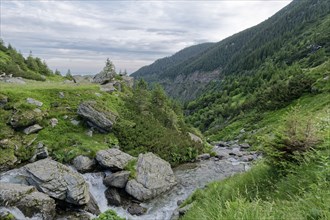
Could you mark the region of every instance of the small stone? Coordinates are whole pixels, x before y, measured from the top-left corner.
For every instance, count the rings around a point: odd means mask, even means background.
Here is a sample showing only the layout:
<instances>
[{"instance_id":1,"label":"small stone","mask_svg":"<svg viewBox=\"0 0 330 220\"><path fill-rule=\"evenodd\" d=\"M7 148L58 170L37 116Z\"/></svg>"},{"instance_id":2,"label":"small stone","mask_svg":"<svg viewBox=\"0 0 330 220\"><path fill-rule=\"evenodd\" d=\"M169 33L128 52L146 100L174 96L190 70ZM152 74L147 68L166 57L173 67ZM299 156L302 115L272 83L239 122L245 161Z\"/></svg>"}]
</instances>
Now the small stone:
<instances>
[{"instance_id":1,"label":"small stone","mask_svg":"<svg viewBox=\"0 0 330 220\"><path fill-rule=\"evenodd\" d=\"M244 144L240 144L240 147L244 149L250 148L250 145L247 143L242 143Z\"/></svg>"},{"instance_id":2,"label":"small stone","mask_svg":"<svg viewBox=\"0 0 330 220\"><path fill-rule=\"evenodd\" d=\"M32 133L36 133L44 128L40 126L41 125L36 124L29 127L24 129L23 132L28 135Z\"/></svg>"},{"instance_id":3,"label":"small stone","mask_svg":"<svg viewBox=\"0 0 330 220\"><path fill-rule=\"evenodd\" d=\"M80 155L81 156L77 156L73 161L73 165L78 171L83 173L89 171L90 171L94 168L95 164L95 161L92 159L91 159L88 157Z\"/></svg>"},{"instance_id":4,"label":"small stone","mask_svg":"<svg viewBox=\"0 0 330 220\"><path fill-rule=\"evenodd\" d=\"M49 155L47 147L44 146L42 142L39 142L37 148L36 157L39 161L39 159L44 159L48 157Z\"/></svg>"},{"instance_id":5,"label":"small stone","mask_svg":"<svg viewBox=\"0 0 330 220\"><path fill-rule=\"evenodd\" d=\"M127 210L131 215L135 215L139 216L144 214L147 210L147 209L143 207L136 203L133 203L132 206L131 204Z\"/></svg>"},{"instance_id":6,"label":"small stone","mask_svg":"<svg viewBox=\"0 0 330 220\"><path fill-rule=\"evenodd\" d=\"M59 92L59 96L60 98L64 98L65 96L63 92Z\"/></svg>"},{"instance_id":7,"label":"small stone","mask_svg":"<svg viewBox=\"0 0 330 220\"><path fill-rule=\"evenodd\" d=\"M245 129L244 128L240 130L240 132L241 134L245 133Z\"/></svg>"},{"instance_id":8,"label":"small stone","mask_svg":"<svg viewBox=\"0 0 330 220\"><path fill-rule=\"evenodd\" d=\"M196 159L199 160L206 160L210 158L210 154L206 153L204 154L198 155Z\"/></svg>"},{"instance_id":9,"label":"small stone","mask_svg":"<svg viewBox=\"0 0 330 220\"><path fill-rule=\"evenodd\" d=\"M97 97L101 97L103 95L101 94L96 92L95 94Z\"/></svg>"},{"instance_id":10,"label":"small stone","mask_svg":"<svg viewBox=\"0 0 330 220\"><path fill-rule=\"evenodd\" d=\"M70 121L72 122L71 123L76 126L79 125L80 121L74 119Z\"/></svg>"},{"instance_id":11,"label":"small stone","mask_svg":"<svg viewBox=\"0 0 330 220\"><path fill-rule=\"evenodd\" d=\"M68 119L68 117L69 116L65 115L64 114L63 119Z\"/></svg>"},{"instance_id":12,"label":"small stone","mask_svg":"<svg viewBox=\"0 0 330 220\"><path fill-rule=\"evenodd\" d=\"M88 130L86 133L87 136L92 137L93 135L93 130Z\"/></svg>"},{"instance_id":13,"label":"small stone","mask_svg":"<svg viewBox=\"0 0 330 220\"><path fill-rule=\"evenodd\" d=\"M242 161L245 162L249 162L254 160L254 156L252 155L246 155L242 157Z\"/></svg>"},{"instance_id":14,"label":"small stone","mask_svg":"<svg viewBox=\"0 0 330 220\"><path fill-rule=\"evenodd\" d=\"M36 106L40 107L44 104L43 103L39 101L32 98L27 98L26 101L30 104L36 105Z\"/></svg>"},{"instance_id":15,"label":"small stone","mask_svg":"<svg viewBox=\"0 0 330 220\"><path fill-rule=\"evenodd\" d=\"M54 118L50 119L51 128L52 126L54 128L58 123L58 119Z\"/></svg>"},{"instance_id":16,"label":"small stone","mask_svg":"<svg viewBox=\"0 0 330 220\"><path fill-rule=\"evenodd\" d=\"M33 110L34 112L38 113L42 113L42 111L38 108L37 108Z\"/></svg>"}]
</instances>

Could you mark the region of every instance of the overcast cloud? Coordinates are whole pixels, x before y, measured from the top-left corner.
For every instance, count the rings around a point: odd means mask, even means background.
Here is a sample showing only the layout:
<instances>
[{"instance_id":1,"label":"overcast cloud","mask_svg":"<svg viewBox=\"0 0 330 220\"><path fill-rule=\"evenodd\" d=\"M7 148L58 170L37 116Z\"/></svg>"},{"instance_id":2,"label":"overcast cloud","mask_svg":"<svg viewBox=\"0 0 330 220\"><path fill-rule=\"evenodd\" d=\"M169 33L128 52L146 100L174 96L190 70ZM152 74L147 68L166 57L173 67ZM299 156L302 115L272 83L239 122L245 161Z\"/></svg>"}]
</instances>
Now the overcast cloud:
<instances>
[{"instance_id":1,"label":"overcast cloud","mask_svg":"<svg viewBox=\"0 0 330 220\"><path fill-rule=\"evenodd\" d=\"M192 45L204 42L217 42L235 33L257 24L266 19L291 2L291 0L215 1L103 1L99 0L79 1L61 1L33 0L27 1L1 0L1 37L6 43L10 43L26 56L32 51L33 55L44 59L53 70L59 69L64 75L69 68L73 74L95 74L103 68L107 56L113 61L118 71L126 69L130 73L145 65L151 64L156 59L171 55L179 50Z\"/></svg>"}]
</instances>

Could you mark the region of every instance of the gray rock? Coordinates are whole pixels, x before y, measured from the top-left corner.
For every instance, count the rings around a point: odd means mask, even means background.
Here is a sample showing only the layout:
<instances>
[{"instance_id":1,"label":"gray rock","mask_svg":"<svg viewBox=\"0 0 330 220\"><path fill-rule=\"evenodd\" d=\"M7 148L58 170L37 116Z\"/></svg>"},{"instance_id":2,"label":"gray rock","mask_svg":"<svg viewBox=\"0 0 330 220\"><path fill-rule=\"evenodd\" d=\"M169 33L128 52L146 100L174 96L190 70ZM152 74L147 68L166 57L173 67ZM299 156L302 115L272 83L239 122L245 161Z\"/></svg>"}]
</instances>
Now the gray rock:
<instances>
[{"instance_id":1,"label":"gray rock","mask_svg":"<svg viewBox=\"0 0 330 220\"><path fill-rule=\"evenodd\" d=\"M124 76L126 75L122 76L122 78L126 85L132 88L134 84L134 78L129 76Z\"/></svg>"},{"instance_id":2,"label":"gray rock","mask_svg":"<svg viewBox=\"0 0 330 220\"><path fill-rule=\"evenodd\" d=\"M188 132L189 136L190 136L191 140L196 142L203 143L202 139L196 135L192 133Z\"/></svg>"},{"instance_id":3,"label":"gray rock","mask_svg":"<svg viewBox=\"0 0 330 220\"><path fill-rule=\"evenodd\" d=\"M19 208L23 212L26 217L31 217L37 214L41 214L42 218L46 220L54 218L55 212L55 201L51 198L45 194L37 191L33 186L27 186L18 184L4 183L0 183L0 206L15 206Z\"/></svg>"},{"instance_id":4,"label":"gray rock","mask_svg":"<svg viewBox=\"0 0 330 220\"><path fill-rule=\"evenodd\" d=\"M22 84L26 84L26 83L21 77L15 77L13 78L9 78L4 81L7 83Z\"/></svg>"},{"instance_id":5,"label":"gray rock","mask_svg":"<svg viewBox=\"0 0 330 220\"><path fill-rule=\"evenodd\" d=\"M6 96L4 96L0 94L0 107L1 107L5 106L8 102L8 97Z\"/></svg>"},{"instance_id":6,"label":"gray rock","mask_svg":"<svg viewBox=\"0 0 330 220\"><path fill-rule=\"evenodd\" d=\"M93 130L89 129L90 130L87 130L86 134L87 136L92 137L93 135Z\"/></svg>"},{"instance_id":7,"label":"gray rock","mask_svg":"<svg viewBox=\"0 0 330 220\"><path fill-rule=\"evenodd\" d=\"M33 111L37 113L42 113L42 112L39 108L35 108Z\"/></svg>"},{"instance_id":8,"label":"gray rock","mask_svg":"<svg viewBox=\"0 0 330 220\"><path fill-rule=\"evenodd\" d=\"M59 98L64 98L65 96L63 92L59 92Z\"/></svg>"},{"instance_id":9,"label":"gray rock","mask_svg":"<svg viewBox=\"0 0 330 220\"><path fill-rule=\"evenodd\" d=\"M206 153L204 154L198 155L196 159L199 160L205 160L210 159L210 154Z\"/></svg>"},{"instance_id":10,"label":"gray rock","mask_svg":"<svg viewBox=\"0 0 330 220\"><path fill-rule=\"evenodd\" d=\"M95 215L97 215L101 214L101 212L97 203L93 195L91 193L89 194L90 198L89 202L87 203L85 208L83 209L86 211Z\"/></svg>"},{"instance_id":11,"label":"gray rock","mask_svg":"<svg viewBox=\"0 0 330 220\"><path fill-rule=\"evenodd\" d=\"M106 150L102 150L98 151L96 155L96 159L101 166L105 168L107 168L113 171L123 170L127 163L133 159L135 158L133 157L128 154L123 152L118 149L114 148L113 148Z\"/></svg>"},{"instance_id":12,"label":"gray rock","mask_svg":"<svg viewBox=\"0 0 330 220\"><path fill-rule=\"evenodd\" d=\"M32 98L28 98L26 99L27 103L35 105L39 107L40 107L44 104L43 103L39 101Z\"/></svg>"},{"instance_id":13,"label":"gray rock","mask_svg":"<svg viewBox=\"0 0 330 220\"><path fill-rule=\"evenodd\" d=\"M244 128L240 130L240 132L241 134L245 133L245 129Z\"/></svg>"},{"instance_id":14,"label":"gray rock","mask_svg":"<svg viewBox=\"0 0 330 220\"><path fill-rule=\"evenodd\" d=\"M190 203L192 204L189 204L183 207L178 209L179 215L182 216L190 209L193 207L194 203Z\"/></svg>"},{"instance_id":15,"label":"gray rock","mask_svg":"<svg viewBox=\"0 0 330 220\"><path fill-rule=\"evenodd\" d=\"M51 120L50 118L50 123L51 127L55 128L54 127L58 124L58 119L54 118L52 118Z\"/></svg>"},{"instance_id":16,"label":"gray rock","mask_svg":"<svg viewBox=\"0 0 330 220\"><path fill-rule=\"evenodd\" d=\"M254 160L256 158L252 155L246 155L242 157L242 161L245 162L249 162Z\"/></svg>"},{"instance_id":17,"label":"gray rock","mask_svg":"<svg viewBox=\"0 0 330 220\"><path fill-rule=\"evenodd\" d=\"M100 86L100 90L104 92L111 93L117 90L115 87L114 83L108 83L104 85L102 85Z\"/></svg>"},{"instance_id":18,"label":"gray rock","mask_svg":"<svg viewBox=\"0 0 330 220\"><path fill-rule=\"evenodd\" d=\"M34 133L36 133L43 129L44 128L37 124L30 126L24 129L23 132L28 135Z\"/></svg>"},{"instance_id":19,"label":"gray rock","mask_svg":"<svg viewBox=\"0 0 330 220\"><path fill-rule=\"evenodd\" d=\"M108 187L125 188L127 182L129 178L130 172L128 171L121 171L112 174L106 177L103 181L104 185L108 186Z\"/></svg>"},{"instance_id":20,"label":"gray rock","mask_svg":"<svg viewBox=\"0 0 330 220\"><path fill-rule=\"evenodd\" d=\"M97 97L101 97L103 95L99 93L95 93L95 94Z\"/></svg>"},{"instance_id":21,"label":"gray rock","mask_svg":"<svg viewBox=\"0 0 330 220\"><path fill-rule=\"evenodd\" d=\"M250 148L250 145L247 143L242 143L244 144L240 144L240 147L244 149L246 149Z\"/></svg>"},{"instance_id":22,"label":"gray rock","mask_svg":"<svg viewBox=\"0 0 330 220\"><path fill-rule=\"evenodd\" d=\"M77 205L82 205L87 204L90 198L88 186L85 181L82 175L66 166L50 159L45 159L26 165L23 167L27 174L27 178L26 179L29 184L34 186L40 191L54 198L68 202Z\"/></svg>"},{"instance_id":23,"label":"gray rock","mask_svg":"<svg viewBox=\"0 0 330 220\"><path fill-rule=\"evenodd\" d=\"M108 188L105 192L105 197L107 198L108 202L109 205L120 206L122 203L121 197L119 193L116 188Z\"/></svg>"},{"instance_id":24,"label":"gray rock","mask_svg":"<svg viewBox=\"0 0 330 220\"><path fill-rule=\"evenodd\" d=\"M73 165L78 171L82 173L87 172L93 170L94 167L96 163L95 164L95 160L91 159L88 157L80 155L81 156L77 156L73 161Z\"/></svg>"},{"instance_id":25,"label":"gray rock","mask_svg":"<svg viewBox=\"0 0 330 220\"><path fill-rule=\"evenodd\" d=\"M128 181L125 188L127 193L131 195L135 198L142 201L150 199L155 197L167 191L173 187L177 183L173 172L169 163L153 154L154 153L147 153L145 154L140 154L138 158L137 167L137 173L136 178Z\"/></svg>"},{"instance_id":26,"label":"gray rock","mask_svg":"<svg viewBox=\"0 0 330 220\"><path fill-rule=\"evenodd\" d=\"M80 124L80 121L73 119L72 118L71 123L76 126Z\"/></svg>"},{"instance_id":27,"label":"gray rock","mask_svg":"<svg viewBox=\"0 0 330 220\"><path fill-rule=\"evenodd\" d=\"M115 123L116 117L117 116L113 113L108 111L103 110L99 110L96 106L96 103L91 101L88 101L84 102L79 105L77 113L83 118L87 121L90 126L95 128L101 132L105 133L106 132L110 132L114 123Z\"/></svg>"},{"instance_id":28,"label":"gray rock","mask_svg":"<svg viewBox=\"0 0 330 220\"><path fill-rule=\"evenodd\" d=\"M127 210L131 215L135 215L139 216L144 214L147 210L147 209L136 203L132 203L128 208Z\"/></svg>"},{"instance_id":29,"label":"gray rock","mask_svg":"<svg viewBox=\"0 0 330 220\"><path fill-rule=\"evenodd\" d=\"M39 113L32 110L27 110L29 111L19 111L12 116L9 122L10 125L15 129L27 127L32 125L35 124L42 119L42 114Z\"/></svg>"},{"instance_id":30,"label":"gray rock","mask_svg":"<svg viewBox=\"0 0 330 220\"><path fill-rule=\"evenodd\" d=\"M216 154L216 158L223 159L229 158L229 153L225 152L219 152Z\"/></svg>"},{"instance_id":31,"label":"gray rock","mask_svg":"<svg viewBox=\"0 0 330 220\"><path fill-rule=\"evenodd\" d=\"M48 150L46 146L44 146L42 142L39 142L37 146L36 153L36 157L38 160L47 158L49 155Z\"/></svg>"}]
</instances>

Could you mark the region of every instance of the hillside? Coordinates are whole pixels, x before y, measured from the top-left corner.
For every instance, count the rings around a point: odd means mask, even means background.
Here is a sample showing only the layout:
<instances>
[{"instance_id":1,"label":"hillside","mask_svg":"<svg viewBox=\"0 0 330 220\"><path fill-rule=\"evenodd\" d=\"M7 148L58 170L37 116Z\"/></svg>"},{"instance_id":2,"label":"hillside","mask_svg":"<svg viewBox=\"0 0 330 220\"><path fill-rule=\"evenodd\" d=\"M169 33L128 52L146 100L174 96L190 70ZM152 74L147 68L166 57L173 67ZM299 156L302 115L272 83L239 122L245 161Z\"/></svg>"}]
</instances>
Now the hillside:
<instances>
[{"instance_id":1,"label":"hillside","mask_svg":"<svg viewBox=\"0 0 330 220\"><path fill-rule=\"evenodd\" d=\"M49 69L45 61L42 61L40 58L32 56L32 52L27 58L24 58L22 54L9 44L8 47L4 45L4 42L0 38L0 75L4 74L8 76L19 77L41 81L45 81L46 76L54 75L53 71ZM57 72L55 73L58 75L61 73Z\"/></svg>"},{"instance_id":2,"label":"hillside","mask_svg":"<svg viewBox=\"0 0 330 220\"><path fill-rule=\"evenodd\" d=\"M172 66L164 70L155 72L156 76L149 78L153 70L145 66L131 76L147 78L152 82L157 82L162 84L169 95L184 101L191 100L197 97L202 93L209 82L215 81L220 82L225 76L234 75L242 75L246 76L255 73L260 66L268 60L273 60L274 62L289 65L302 59L307 58L316 50L322 48L326 54L329 54L329 29L324 24L319 32L315 26L319 26L327 20L330 9L330 5L328 1L316 0L318 1L306 0L300 1L296 0L273 16L267 20L256 26L248 29L223 40L215 44L203 53L196 53L195 57ZM207 81L204 83L197 83L200 81Z\"/></svg>"}]
</instances>

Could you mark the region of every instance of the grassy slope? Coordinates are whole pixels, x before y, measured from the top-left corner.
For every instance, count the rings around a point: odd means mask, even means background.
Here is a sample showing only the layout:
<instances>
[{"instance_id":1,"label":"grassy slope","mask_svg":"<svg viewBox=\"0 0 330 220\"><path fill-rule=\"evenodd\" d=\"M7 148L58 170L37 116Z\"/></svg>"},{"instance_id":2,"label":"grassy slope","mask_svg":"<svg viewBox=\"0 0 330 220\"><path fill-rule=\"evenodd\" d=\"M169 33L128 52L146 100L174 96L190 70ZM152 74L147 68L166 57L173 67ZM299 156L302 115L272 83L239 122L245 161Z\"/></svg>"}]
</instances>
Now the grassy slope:
<instances>
[{"instance_id":1,"label":"grassy slope","mask_svg":"<svg viewBox=\"0 0 330 220\"><path fill-rule=\"evenodd\" d=\"M267 138L273 133L271 132L283 125L282 120L278 120L293 106L299 103L302 107L301 117L306 117L307 114L312 114L316 125L318 129L318 135L323 139L323 143L319 146L318 150L310 152L302 165L291 168L289 176L283 177L276 175L276 171L261 161L256 165L247 173L234 176L224 181L210 184L205 191L197 191L186 203L196 202L194 206L182 219L192 220L203 219L207 220L224 219L316 219L330 219L330 165L329 161L330 157L330 117L329 104L330 94L322 94L312 97L303 97L291 105L284 109L273 112L268 112L258 124L260 126L269 125L258 134L259 139ZM241 122L245 124L245 120L237 121L237 123Z\"/></svg>"},{"instance_id":2,"label":"grassy slope","mask_svg":"<svg viewBox=\"0 0 330 220\"><path fill-rule=\"evenodd\" d=\"M320 78L314 86L319 90L319 94L306 94L286 107L275 111L261 112L251 112L240 117L226 127L217 134L209 137L212 140L226 139L230 140L238 136L243 127L247 132L239 138L248 141L257 149L263 149L266 140L273 141L275 131L284 127L284 117L291 117L288 114L293 107L300 106L299 116L303 119L312 118L318 136L322 141L315 150L308 153L300 166L290 167L287 176L280 175L263 161L258 162L251 170L243 174L239 174L221 182L215 182L209 185L206 190L197 190L184 204L188 204L194 202L194 206L182 219L189 220L206 219L204 220L225 219L321 219L330 219L330 146L330 87L328 79L324 79L324 75L329 75L329 61L315 68L304 70ZM249 133L249 131L256 131L256 133Z\"/></svg>"},{"instance_id":3,"label":"grassy slope","mask_svg":"<svg viewBox=\"0 0 330 220\"><path fill-rule=\"evenodd\" d=\"M113 134L104 135L95 133L92 138L86 134L87 126L81 124L77 126L70 122L74 119L78 120L76 112L78 104L85 100L94 100L102 103L116 113L122 104L120 96L112 95L100 91L98 86L89 84L83 85L65 84L55 81L46 83L31 82L26 85L1 84L1 88L0 93L8 97L10 107L24 111L29 109L33 109L36 107L26 104L25 100L29 97L43 102L43 106L40 108L45 115L40 123L45 128L39 132L38 136L34 134L28 135L24 135L19 132L14 132L6 123L11 115L11 111L6 111L1 108L0 125L1 130L0 133L1 138L5 138L12 137L25 139L29 137L32 138L37 137L36 142L41 141L48 146L53 156L60 161L68 161L75 156L80 154L92 156L97 150L107 148L112 144L117 144L117 141ZM53 128L49 125L50 118L58 118L58 125ZM59 98L59 92L64 92L64 98ZM98 97L95 93L99 93L103 96Z\"/></svg>"}]
</instances>

